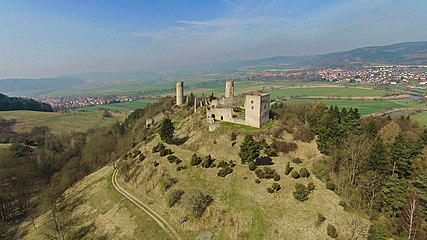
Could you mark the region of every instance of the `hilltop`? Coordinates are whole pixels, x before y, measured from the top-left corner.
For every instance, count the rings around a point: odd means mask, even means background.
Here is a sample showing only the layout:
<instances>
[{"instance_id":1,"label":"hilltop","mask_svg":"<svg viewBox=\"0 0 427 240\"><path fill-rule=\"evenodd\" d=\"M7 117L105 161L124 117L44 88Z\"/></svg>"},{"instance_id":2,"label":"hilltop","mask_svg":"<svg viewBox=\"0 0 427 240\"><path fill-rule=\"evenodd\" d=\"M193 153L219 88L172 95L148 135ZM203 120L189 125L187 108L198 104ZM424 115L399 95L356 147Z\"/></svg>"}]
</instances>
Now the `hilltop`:
<instances>
[{"instance_id":1,"label":"hilltop","mask_svg":"<svg viewBox=\"0 0 427 240\"><path fill-rule=\"evenodd\" d=\"M315 177L313 173L313 164L325 158L317 149L315 141L304 142L296 139L290 134L283 130L283 125L278 122L273 122L260 129L230 124L225 124L215 132L208 132L203 111L193 115L190 110L174 107L163 115L172 119L177 131L176 138L181 140L179 144L168 144L162 141L157 134L145 136L116 163L120 168L118 181L120 185L162 216L174 227L182 239L193 239L197 237L210 236L216 239L293 239L297 238L308 239L328 238L326 228L329 224L336 225L341 236L351 236L354 231L361 231L365 237L370 224L368 219L347 211L340 205L342 200L336 193L327 189L325 183ZM68 227L73 231L90 227L96 230L90 238L106 237L112 238L121 234L129 239L138 239L139 233L134 235L126 233L140 215L145 215L142 211L132 210L135 216L120 216L121 225L115 225L115 231L111 232L102 231L107 223L101 220L105 214L95 202L100 200L95 192L104 191L105 184L94 184L86 180L67 191L61 203L79 201L79 207L71 212L72 216L79 216L83 210L90 214L84 222L80 220ZM256 174L241 162L238 154L244 135L251 134L258 140L264 139L269 146L274 142L286 143L291 146L265 162L260 162L258 168L263 169L267 167L276 171L280 176L280 180L262 179L258 183ZM186 199L199 194L213 199L198 218L187 212ZM316 187L306 202L299 202L293 196L294 187L297 182L306 185L312 181ZM294 172L298 172L303 168L307 168L311 173L310 177L295 179L285 173L286 163L291 163ZM215 159L211 167L191 166L194 153L203 158L208 155ZM151 149L162 142L167 149L171 149L179 164L167 156L161 157ZM224 177L218 176L219 166L223 165L222 161L235 164L232 173ZM171 196L178 191L184 191L183 197L172 207L168 206ZM272 194L267 192L267 188L271 187L273 183L280 183L281 190ZM94 174L106 179L111 175L111 167L108 172L104 169ZM36 236L46 228L46 224L34 231L30 231L29 239ZM82 194L70 194L85 188L84 198L78 197ZM107 199L110 205L114 201L124 201L115 197ZM325 222L317 223L319 214L326 218ZM159 128L159 121L150 131ZM235 133L235 139L230 137L231 132ZM40 218L36 223L43 224ZM295 159L302 161L294 164ZM141 123L145 121L142 116Z\"/></svg>"}]
</instances>

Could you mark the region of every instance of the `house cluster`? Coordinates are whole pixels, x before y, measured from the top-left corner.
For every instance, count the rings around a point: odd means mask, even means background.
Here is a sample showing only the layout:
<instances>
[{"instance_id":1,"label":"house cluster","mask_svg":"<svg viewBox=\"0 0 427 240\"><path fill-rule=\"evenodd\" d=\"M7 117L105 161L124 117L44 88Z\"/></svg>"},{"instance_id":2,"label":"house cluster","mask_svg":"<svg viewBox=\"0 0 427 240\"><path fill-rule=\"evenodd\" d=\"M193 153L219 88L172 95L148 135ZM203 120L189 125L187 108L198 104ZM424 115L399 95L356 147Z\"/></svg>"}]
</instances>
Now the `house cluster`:
<instances>
[{"instance_id":1,"label":"house cluster","mask_svg":"<svg viewBox=\"0 0 427 240\"><path fill-rule=\"evenodd\" d=\"M47 97L33 98L34 100L50 104L54 109L65 109L63 108L70 109L79 108L98 105L104 105L119 102L133 101L136 100L135 98L126 96L120 96L118 97Z\"/></svg>"},{"instance_id":2,"label":"house cluster","mask_svg":"<svg viewBox=\"0 0 427 240\"><path fill-rule=\"evenodd\" d=\"M339 82L362 83L374 83L379 84L400 85L404 85L410 87L427 87L427 73L426 66L374 66L357 70L335 69L322 69L317 72L321 79L327 81Z\"/></svg>"}]
</instances>

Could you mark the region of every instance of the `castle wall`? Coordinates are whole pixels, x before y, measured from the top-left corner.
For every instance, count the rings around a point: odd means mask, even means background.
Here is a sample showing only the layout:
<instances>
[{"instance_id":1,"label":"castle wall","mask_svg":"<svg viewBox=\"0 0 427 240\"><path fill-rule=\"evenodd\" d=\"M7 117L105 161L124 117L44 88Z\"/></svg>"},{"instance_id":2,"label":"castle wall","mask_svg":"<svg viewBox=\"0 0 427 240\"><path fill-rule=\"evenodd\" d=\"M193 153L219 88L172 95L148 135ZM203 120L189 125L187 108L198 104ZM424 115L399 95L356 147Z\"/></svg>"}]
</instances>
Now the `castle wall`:
<instances>
[{"instance_id":1,"label":"castle wall","mask_svg":"<svg viewBox=\"0 0 427 240\"><path fill-rule=\"evenodd\" d=\"M216 120L221 121L233 122L233 109L231 108L212 108L208 110L207 111L207 116L208 118L212 118Z\"/></svg>"}]
</instances>

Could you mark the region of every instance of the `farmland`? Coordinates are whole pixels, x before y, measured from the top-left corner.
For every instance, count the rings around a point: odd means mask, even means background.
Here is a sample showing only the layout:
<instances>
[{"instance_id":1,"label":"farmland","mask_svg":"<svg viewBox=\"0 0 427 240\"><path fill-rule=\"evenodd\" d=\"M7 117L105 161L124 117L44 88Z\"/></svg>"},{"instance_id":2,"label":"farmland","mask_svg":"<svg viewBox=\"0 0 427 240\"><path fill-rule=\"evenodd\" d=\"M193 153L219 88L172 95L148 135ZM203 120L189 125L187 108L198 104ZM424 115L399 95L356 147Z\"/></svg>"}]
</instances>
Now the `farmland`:
<instances>
[{"instance_id":1,"label":"farmland","mask_svg":"<svg viewBox=\"0 0 427 240\"><path fill-rule=\"evenodd\" d=\"M351 97L381 97L386 95L387 93L386 91L373 89L363 88L338 87L298 87L296 88L286 88L278 90L272 90L271 96L273 99L283 97L308 96L330 96Z\"/></svg>"},{"instance_id":2,"label":"farmland","mask_svg":"<svg viewBox=\"0 0 427 240\"><path fill-rule=\"evenodd\" d=\"M14 126L14 130L19 131L27 131L34 127L43 126L47 126L55 133L67 133L76 131L79 132L83 132L91 128L109 125L122 120L126 117L126 113L113 113L111 118L104 118L101 110L83 112L83 111L72 110L70 113L52 112L19 111L10 111L0 112L0 118L9 119L16 119L18 123Z\"/></svg>"},{"instance_id":3,"label":"farmland","mask_svg":"<svg viewBox=\"0 0 427 240\"><path fill-rule=\"evenodd\" d=\"M314 102L324 102L327 106L336 105L341 108L345 107L346 109L353 108L358 108L361 115L366 115L373 114L380 111L387 110L405 108L421 107L422 105L417 104L415 101L411 100L317 100ZM289 103L311 102L315 100L301 99L297 99L295 100L285 101Z\"/></svg>"}]
</instances>

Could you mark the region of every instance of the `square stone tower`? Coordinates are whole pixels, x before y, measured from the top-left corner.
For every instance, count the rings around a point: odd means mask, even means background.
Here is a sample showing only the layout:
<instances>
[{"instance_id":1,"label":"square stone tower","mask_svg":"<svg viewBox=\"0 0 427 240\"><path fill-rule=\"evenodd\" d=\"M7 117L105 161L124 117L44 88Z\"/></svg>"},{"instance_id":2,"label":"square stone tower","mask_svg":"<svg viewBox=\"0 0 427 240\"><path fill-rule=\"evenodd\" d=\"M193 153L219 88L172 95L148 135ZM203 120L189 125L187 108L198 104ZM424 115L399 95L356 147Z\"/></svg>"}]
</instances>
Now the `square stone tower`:
<instances>
[{"instance_id":1,"label":"square stone tower","mask_svg":"<svg viewBox=\"0 0 427 240\"><path fill-rule=\"evenodd\" d=\"M246 95L245 104L245 121L246 125L247 125L259 128L263 125L269 122L269 114L270 96L269 94L265 94L255 93L252 95Z\"/></svg>"}]
</instances>

